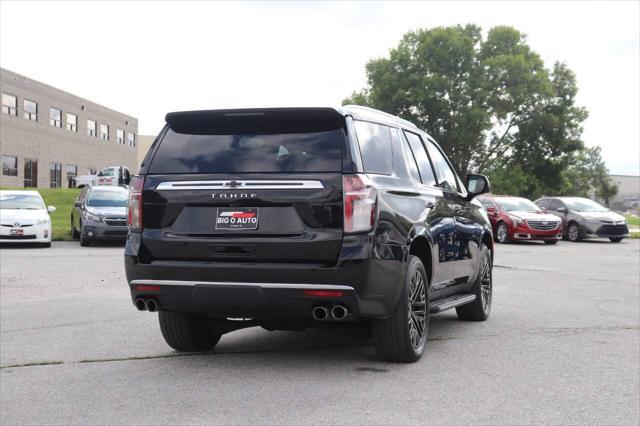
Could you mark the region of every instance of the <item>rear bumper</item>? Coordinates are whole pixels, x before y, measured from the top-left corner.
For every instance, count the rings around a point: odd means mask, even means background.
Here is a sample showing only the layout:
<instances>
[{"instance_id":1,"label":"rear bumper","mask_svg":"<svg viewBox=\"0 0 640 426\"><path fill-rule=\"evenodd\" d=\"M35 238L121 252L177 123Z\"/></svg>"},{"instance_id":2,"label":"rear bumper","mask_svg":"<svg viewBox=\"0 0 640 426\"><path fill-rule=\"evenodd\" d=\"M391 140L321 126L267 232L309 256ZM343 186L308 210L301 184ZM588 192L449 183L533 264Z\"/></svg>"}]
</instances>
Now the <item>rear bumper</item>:
<instances>
[{"instance_id":1,"label":"rear bumper","mask_svg":"<svg viewBox=\"0 0 640 426\"><path fill-rule=\"evenodd\" d=\"M311 318L311 310L315 305L341 303L349 308L358 317L389 317L394 310L400 293L402 280L402 255L394 259L369 259L369 236L353 236L353 248L346 239L342 251L350 254L351 258L340 258L334 266L302 263L196 261L180 261L158 260L143 264L138 261L136 235L131 233L125 251L125 269L133 303L137 297L155 298L162 310L204 312L215 317L285 318L298 317ZM343 291L341 297L328 297L310 296L304 294L305 289L338 290ZM136 286L141 283L161 286L160 291L138 291Z\"/></svg>"},{"instance_id":2,"label":"rear bumper","mask_svg":"<svg viewBox=\"0 0 640 426\"><path fill-rule=\"evenodd\" d=\"M180 281L152 280L135 280L129 283L133 301L139 297L154 299L161 310L201 312L206 312L218 317L284 318L299 318L310 317L312 309L319 305L328 306L339 304L346 306L355 316L361 316L360 302L353 287L340 285L299 284L291 283L255 283ZM319 297L305 294L306 291L320 291L318 290L331 291L332 296Z\"/></svg>"}]
</instances>

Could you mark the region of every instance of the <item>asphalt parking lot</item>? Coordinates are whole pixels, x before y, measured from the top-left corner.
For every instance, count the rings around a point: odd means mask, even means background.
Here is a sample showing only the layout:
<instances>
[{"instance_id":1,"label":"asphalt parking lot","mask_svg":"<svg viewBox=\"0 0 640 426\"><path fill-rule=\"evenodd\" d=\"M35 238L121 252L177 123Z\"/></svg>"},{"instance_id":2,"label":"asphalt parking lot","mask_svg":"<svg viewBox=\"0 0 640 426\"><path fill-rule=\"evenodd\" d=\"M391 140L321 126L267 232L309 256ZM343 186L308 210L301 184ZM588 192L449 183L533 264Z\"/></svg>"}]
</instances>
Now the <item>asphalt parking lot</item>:
<instances>
[{"instance_id":1,"label":"asphalt parking lot","mask_svg":"<svg viewBox=\"0 0 640 426\"><path fill-rule=\"evenodd\" d=\"M269 332L255 327L226 335L212 353L180 356L165 345L157 324L157 314L136 311L130 301L123 271L122 246L81 248L77 243L54 243L51 249L0 248L0 422L4 424L248 424L372 424L477 423L526 424L543 423L638 424L640 420L640 240L627 240L615 245L603 240L579 243L498 245L494 273L494 302L491 320L483 323L458 322L454 311L433 316L427 353L419 363L408 365L386 364L377 360L372 345L327 331Z\"/></svg>"}]
</instances>

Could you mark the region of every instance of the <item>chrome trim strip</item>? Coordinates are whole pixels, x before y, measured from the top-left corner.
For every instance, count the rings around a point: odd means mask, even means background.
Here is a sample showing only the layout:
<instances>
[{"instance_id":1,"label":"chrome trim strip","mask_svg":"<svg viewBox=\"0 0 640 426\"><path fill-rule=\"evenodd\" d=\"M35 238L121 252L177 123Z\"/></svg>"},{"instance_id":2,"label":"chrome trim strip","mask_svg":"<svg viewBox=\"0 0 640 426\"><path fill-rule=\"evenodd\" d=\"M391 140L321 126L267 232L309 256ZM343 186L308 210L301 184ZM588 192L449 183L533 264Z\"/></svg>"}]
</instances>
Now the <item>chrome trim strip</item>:
<instances>
[{"instance_id":1,"label":"chrome trim strip","mask_svg":"<svg viewBox=\"0 0 640 426\"><path fill-rule=\"evenodd\" d=\"M268 189L324 189L323 182L316 180L211 180L207 181L178 181L162 182L157 185L156 190L160 191L167 190L217 190Z\"/></svg>"},{"instance_id":2,"label":"chrome trim strip","mask_svg":"<svg viewBox=\"0 0 640 426\"><path fill-rule=\"evenodd\" d=\"M277 283L261 283L239 282L218 282L196 281L157 280L143 279L130 281L130 285L159 285L182 286L208 285L211 286L237 286L241 287L245 286L267 288L296 289L340 290L353 291L353 287L344 285L316 284Z\"/></svg>"}]
</instances>

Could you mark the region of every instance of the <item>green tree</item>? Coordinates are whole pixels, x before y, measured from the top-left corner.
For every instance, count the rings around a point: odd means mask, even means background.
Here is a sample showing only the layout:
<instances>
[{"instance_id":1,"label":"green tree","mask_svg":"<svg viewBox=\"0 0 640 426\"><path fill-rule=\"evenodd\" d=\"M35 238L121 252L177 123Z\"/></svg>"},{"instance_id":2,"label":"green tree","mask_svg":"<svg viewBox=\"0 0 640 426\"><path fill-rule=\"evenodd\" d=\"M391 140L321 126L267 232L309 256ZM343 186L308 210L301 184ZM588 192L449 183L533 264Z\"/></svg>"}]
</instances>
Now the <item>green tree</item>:
<instances>
[{"instance_id":1,"label":"green tree","mask_svg":"<svg viewBox=\"0 0 640 426\"><path fill-rule=\"evenodd\" d=\"M582 123L587 116L585 109L575 106L574 100L577 89L575 76L566 65L557 63L548 71L539 55L530 48L524 35L510 27L493 27L483 39L481 29L473 24L414 31L406 34L396 48L391 50L388 57L371 60L366 66L368 85L365 89L353 93L343 104L353 103L377 108L409 120L428 131L443 147L454 165L462 175L472 171L490 173L503 180L499 186L530 196L541 191L541 187L553 189L561 186L562 171L568 167L583 146L581 139ZM507 179L524 175L526 180L507 187Z\"/></svg>"},{"instance_id":2,"label":"green tree","mask_svg":"<svg viewBox=\"0 0 640 426\"><path fill-rule=\"evenodd\" d=\"M579 196L588 197L594 194L603 200L608 207L611 198L616 197L618 190L617 185L610 179L608 170L602 157L600 147L594 147L592 148L585 148L576 154L570 166L562 171L561 187L558 193L562 195Z\"/></svg>"}]
</instances>

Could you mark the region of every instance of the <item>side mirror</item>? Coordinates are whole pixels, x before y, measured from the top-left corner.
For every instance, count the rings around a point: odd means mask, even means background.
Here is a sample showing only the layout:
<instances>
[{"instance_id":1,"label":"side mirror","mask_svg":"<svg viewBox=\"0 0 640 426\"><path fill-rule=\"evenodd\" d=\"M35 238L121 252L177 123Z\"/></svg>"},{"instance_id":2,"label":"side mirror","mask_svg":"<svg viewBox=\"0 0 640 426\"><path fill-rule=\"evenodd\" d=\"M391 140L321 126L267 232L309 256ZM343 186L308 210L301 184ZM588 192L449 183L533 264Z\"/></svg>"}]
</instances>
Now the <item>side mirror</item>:
<instances>
[{"instance_id":1,"label":"side mirror","mask_svg":"<svg viewBox=\"0 0 640 426\"><path fill-rule=\"evenodd\" d=\"M47 209L48 213L52 213L56 211L56 207L54 206L48 206Z\"/></svg>"},{"instance_id":2,"label":"side mirror","mask_svg":"<svg viewBox=\"0 0 640 426\"><path fill-rule=\"evenodd\" d=\"M488 213L495 213L496 211L495 207L487 207L486 209Z\"/></svg>"},{"instance_id":3,"label":"side mirror","mask_svg":"<svg viewBox=\"0 0 640 426\"><path fill-rule=\"evenodd\" d=\"M467 198L469 200L473 199L475 196L486 193L490 193L490 184L488 179L486 176L478 174L469 174L466 178L466 185L468 193Z\"/></svg>"},{"instance_id":4,"label":"side mirror","mask_svg":"<svg viewBox=\"0 0 640 426\"><path fill-rule=\"evenodd\" d=\"M81 202L79 201L75 201L74 204L75 207L81 207Z\"/></svg>"},{"instance_id":5,"label":"side mirror","mask_svg":"<svg viewBox=\"0 0 640 426\"><path fill-rule=\"evenodd\" d=\"M565 207L560 207L555 211L562 213L567 213L568 211L569 210Z\"/></svg>"}]
</instances>

